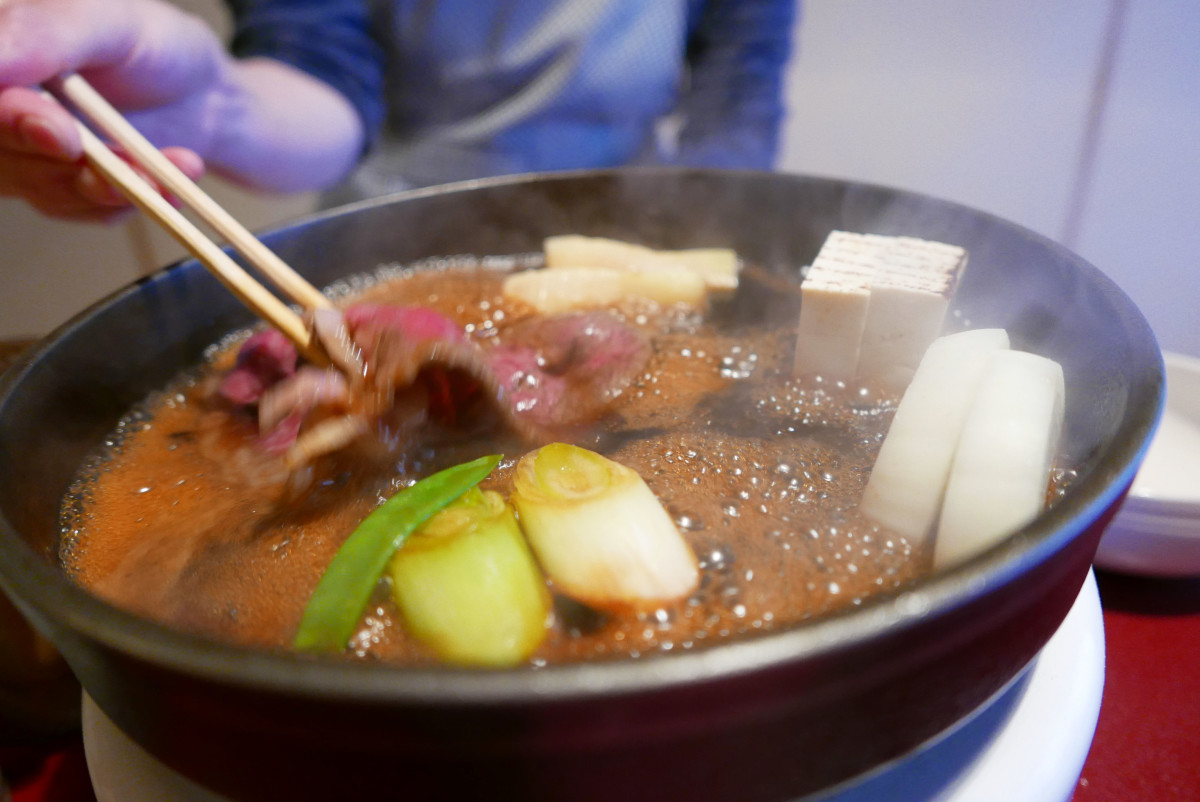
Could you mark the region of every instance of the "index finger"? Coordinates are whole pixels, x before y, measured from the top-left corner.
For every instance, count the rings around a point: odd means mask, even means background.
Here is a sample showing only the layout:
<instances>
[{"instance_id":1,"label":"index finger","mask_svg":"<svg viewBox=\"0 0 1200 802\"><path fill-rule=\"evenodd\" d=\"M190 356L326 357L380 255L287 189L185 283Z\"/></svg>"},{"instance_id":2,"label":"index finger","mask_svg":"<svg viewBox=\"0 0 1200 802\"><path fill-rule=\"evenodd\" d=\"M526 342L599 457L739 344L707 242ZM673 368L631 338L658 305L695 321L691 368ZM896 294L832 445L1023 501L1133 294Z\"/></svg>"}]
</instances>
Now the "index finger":
<instances>
[{"instance_id":1,"label":"index finger","mask_svg":"<svg viewBox=\"0 0 1200 802\"><path fill-rule=\"evenodd\" d=\"M113 65L128 56L133 46L135 21L131 17L137 10L118 0L8 0L0 3L0 86L34 86L56 75L90 66Z\"/></svg>"},{"instance_id":2,"label":"index finger","mask_svg":"<svg viewBox=\"0 0 1200 802\"><path fill-rule=\"evenodd\" d=\"M36 155L61 161L76 161L82 156L82 145L76 124L71 114L57 102L38 91L19 87L0 90L0 148L17 153Z\"/></svg>"}]
</instances>

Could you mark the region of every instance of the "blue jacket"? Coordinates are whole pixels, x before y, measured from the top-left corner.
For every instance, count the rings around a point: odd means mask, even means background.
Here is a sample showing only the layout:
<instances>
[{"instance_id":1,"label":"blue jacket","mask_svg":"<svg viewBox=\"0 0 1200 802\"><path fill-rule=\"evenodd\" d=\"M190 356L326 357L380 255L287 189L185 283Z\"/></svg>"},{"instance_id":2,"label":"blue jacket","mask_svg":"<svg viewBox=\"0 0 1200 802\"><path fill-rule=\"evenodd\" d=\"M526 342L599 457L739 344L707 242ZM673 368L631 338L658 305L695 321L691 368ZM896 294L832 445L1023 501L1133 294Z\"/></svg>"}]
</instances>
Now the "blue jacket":
<instances>
[{"instance_id":1,"label":"blue jacket","mask_svg":"<svg viewBox=\"0 0 1200 802\"><path fill-rule=\"evenodd\" d=\"M782 75L788 56L797 0L348 0L229 0L235 19L234 53L239 56L266 56L287 62L329 83L355 105L369 135L361 167L339 192L338 201L410 187L495 174L640 163L662 163L767 169L774 164L783 114Z\"/></svg>"}]
</instances>

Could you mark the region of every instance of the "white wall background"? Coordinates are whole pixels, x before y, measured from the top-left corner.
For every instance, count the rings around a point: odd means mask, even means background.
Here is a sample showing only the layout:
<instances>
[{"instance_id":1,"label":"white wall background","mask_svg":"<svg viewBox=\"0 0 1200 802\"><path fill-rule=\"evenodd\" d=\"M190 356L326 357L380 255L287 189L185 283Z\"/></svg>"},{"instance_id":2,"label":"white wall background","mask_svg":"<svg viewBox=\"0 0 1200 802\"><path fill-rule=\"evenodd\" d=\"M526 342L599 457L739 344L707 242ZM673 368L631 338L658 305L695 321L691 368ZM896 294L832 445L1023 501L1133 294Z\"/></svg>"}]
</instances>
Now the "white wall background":
<instances>
[{"instance_id":1,"label":"white wall background","mask_svg":"<svg viewBox=\"0 0 1200 802\"><path fill-rule=\"evenodd\" d=\"M1094 179L1087 197L1076 250L1110 275L1133 297L1150 319L1164 348L1200 355L1200 4L1189 0L1140 0L1130 3L1101 132Z\"/></svg>"},{"instance_id":2,"label":"white wall background","mask_svg":"<svg viewBox=\"0 0 1200 802\"><path fill-rule=\"evenodd\" d=\"M1200 112L1200 4L1190 0L1087 0L1051 4L1038 0L907 0L807 0L796 34L796 51L786 85L789 111L781 169L876 182L932 194L996 213L1062 242L1108 273L1142 307L1165 348L1200 355ZM14 201L0 201L0 337L40 335L109 291L177 257L178 247L141 221L104 229L44 221ZM312 196L262 199L208 181L208 188L254 229L311 209ZM219 0L179 0L184 5L222 24Z\"/></svg>"},{"instance_id":3,"label":"white wall background","mask_svg":"<svg viewBox=\"0 0 1200 802\"><path fill-rule=\"evenodd\" d=\"M796 34L796 51L788 76L789 115L782 169L870 181L929 193L998 214L1058 240L1107 273L1138 303L1166 348L1200 355L1200 76L1200 4L1189 0L1094 0L1052 4L1037 0L907 0L808 0Z\"/></svg>"}]
</instances>

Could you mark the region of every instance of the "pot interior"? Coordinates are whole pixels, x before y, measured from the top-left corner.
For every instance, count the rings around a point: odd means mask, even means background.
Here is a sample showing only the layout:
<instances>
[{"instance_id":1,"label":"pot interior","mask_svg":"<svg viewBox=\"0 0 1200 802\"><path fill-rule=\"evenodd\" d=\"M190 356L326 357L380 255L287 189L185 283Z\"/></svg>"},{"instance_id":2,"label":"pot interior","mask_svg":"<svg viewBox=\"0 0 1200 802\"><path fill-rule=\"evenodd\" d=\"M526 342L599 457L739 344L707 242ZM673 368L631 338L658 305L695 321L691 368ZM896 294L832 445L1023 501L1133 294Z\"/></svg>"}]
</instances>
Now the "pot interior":
<instances>
[{"instance_id":1,"label":"pot interior","mask_svg":"<svg viewBox=\"0 0 1200 802\"><path fill-rule=\"evenodd\" d=\"M1162 368L1157 346L1144 320L1128 299L1095 269L1054 243L1005 221L947 202L876 186L775 174L652 169L574 173L474 182L379 199L317 215L263 236L269 246L318 286L393 263L404 264L435 256L532 253L539 250L544 236L567 233L617 237L664 248L733 247L743 259L769 271L791 274L810 262L831 229L914 236L963 245L971 257L952 314L968 325L1008 328L1015 347L1046 354L1064 365L1068 390L1064 451L1080 473L1071 491L1058 505L1008 543L946 576L934 577L909 592L916 602L884 598L868 607L892 611L855 624L848 615L808 643L779 641L742 661L733 659L722 670L741 671L782 654L876 636L905 610L951 607L1000 584L1051 557L1119 497L1143 453L1162 401ZM7 377L0 391L0 580L31 617L50 632L80 631L111 645L196 666L227 658L235 670L280 671L289 658L217 646L134 619L96 600L67 581L57 566L59 504L78 466L131 406L203 355L205 349L228 332L252 323L251 315L199 266L187 260L131 286L78 316L34 349L31 363ZM603 671L627 672L630 684L666 682L712 670L720 661L680 661L676 670L605 667ZM330 666L297 682L336 685L342 667ZM528 692L523 680L494 678L512 693ZM770 296L738 298L737 304L769 304ZM561 680L563 694L581 686L576 680ZM575 674L595 679L595 669L582 667Z\"/></svg>"}]
</instances>

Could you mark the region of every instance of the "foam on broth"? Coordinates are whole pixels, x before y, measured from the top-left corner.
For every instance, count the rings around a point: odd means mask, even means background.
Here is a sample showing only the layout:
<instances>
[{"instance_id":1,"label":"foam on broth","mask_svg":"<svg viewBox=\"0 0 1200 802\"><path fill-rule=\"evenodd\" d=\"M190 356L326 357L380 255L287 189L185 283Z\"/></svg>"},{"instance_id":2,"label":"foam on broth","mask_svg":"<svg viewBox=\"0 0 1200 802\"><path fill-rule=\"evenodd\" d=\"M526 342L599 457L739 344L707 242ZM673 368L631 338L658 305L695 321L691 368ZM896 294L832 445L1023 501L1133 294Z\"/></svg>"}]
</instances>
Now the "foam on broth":
<instances>
[{"instance_id":1,"label":"foam on broth","mask_svg":"<svg viewBox=\"0 0 1200 802\"><path fill-rule=\"evenodd\" d=\"M556 601L554 628L532 659L534 664L687 650L854 606L874 594L893 590L927 571L928 553L866 521L855 509L897 399L867 388L791 379L789 372L798 298L757 281L749 270L736 299L705 314L631 306L617 312L652 338L653 356L644 373L618 398L608 418L575 441L637 470L666 507L697 554L703 572L699 591L680 603L621 616L601 615L561 598ZM438 432L387 457L340 454L320 461L304 494L290 494L285 483L264 479L248 443L254 426L213 406L210 376L231 362L235 343L216 350L208 368L186 375L123 421L109 448L85 469L63 508L63 562L76 581L120 607L187 630L247 645L286 649L317 579L344 539L379 502L416 478L486 453L504 453L507 460L483 485L507 494L513 463L532 446L503 435L487 440ZM361 291L360 300L428 305L462 325L474 338L503 341L505 327L532 313L502 300L502 273L476 264L447 263L435 269L403 270ZM382 583L348 651L363 658L421 664L435 659L402 631Z\"/></svg>"}]
</instances>

